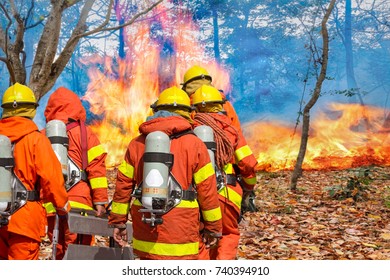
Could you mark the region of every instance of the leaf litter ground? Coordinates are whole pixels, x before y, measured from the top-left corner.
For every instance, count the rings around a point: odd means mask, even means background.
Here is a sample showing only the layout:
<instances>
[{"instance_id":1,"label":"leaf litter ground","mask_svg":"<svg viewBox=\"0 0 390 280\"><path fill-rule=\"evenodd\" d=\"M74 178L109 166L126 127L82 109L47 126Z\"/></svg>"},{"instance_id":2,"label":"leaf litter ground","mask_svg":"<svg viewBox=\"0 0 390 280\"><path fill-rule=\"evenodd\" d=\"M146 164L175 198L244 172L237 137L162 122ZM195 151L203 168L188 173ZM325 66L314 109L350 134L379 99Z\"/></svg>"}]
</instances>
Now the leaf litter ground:
<instances>
[{"instance_id":1,"label":"leaf litter ground","mask_svg":"<svg viewBox=\"0 0 390 280\"><path fill-rule=\"evenodd\" d=\"M260 172L257 177L256 194L256 205L260 210L255 213L246 213L240 223L241 236L238 254L238 259L245 260L376 260L390 260L390 167L364 167L357 169L330 171L304 171L302 176L298 183L296 192L292 192L289 187L291 171L283 171L271 173ZM330 196L329 189L344 187L350 178L363 171L369 173L370 181L363 191L359 191L360 198L355 201L353 198L339 199ZM40 260L46 260L51 259L51 242L45 237L41 245ZM109 183L109 195L111 198L115 188L116 169L109 169L107 175ZM95 246L108 246L107 237L95 236Z\"/></svg>"}]
</instances>

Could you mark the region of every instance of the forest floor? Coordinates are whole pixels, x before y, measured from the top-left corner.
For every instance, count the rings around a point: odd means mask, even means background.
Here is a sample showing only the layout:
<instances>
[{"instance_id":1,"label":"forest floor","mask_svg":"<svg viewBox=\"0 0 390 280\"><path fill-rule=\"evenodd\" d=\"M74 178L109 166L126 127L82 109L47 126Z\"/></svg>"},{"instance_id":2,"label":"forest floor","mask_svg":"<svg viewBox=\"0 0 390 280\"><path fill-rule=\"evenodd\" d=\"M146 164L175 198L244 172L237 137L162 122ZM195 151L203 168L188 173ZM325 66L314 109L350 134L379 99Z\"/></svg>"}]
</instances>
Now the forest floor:
<instances>
[{"instance_id":1,"label":"forest floor","mask_svg":"<svg viewBox=\"0 0 390 280\"><path fill-rule=\"evenodd\" d=\"M257 178L258 183L255 189L258 212L245 214L240 224L241 237L238 254L238 259L245 260L286 260L290 259L303 260L390 260L390 167L363 167L354 169L333 171L304 171L295 191L291 191L289 186L291 171L272 172L259 172ZM47 238L42 241L40 259L50 259L51 253L51 244ZM109 190L110 197L114 191L116 169L108 170ZM97 236L96 240L97 246L105 246L107 239Z\"/></svg>"}]
</instances>

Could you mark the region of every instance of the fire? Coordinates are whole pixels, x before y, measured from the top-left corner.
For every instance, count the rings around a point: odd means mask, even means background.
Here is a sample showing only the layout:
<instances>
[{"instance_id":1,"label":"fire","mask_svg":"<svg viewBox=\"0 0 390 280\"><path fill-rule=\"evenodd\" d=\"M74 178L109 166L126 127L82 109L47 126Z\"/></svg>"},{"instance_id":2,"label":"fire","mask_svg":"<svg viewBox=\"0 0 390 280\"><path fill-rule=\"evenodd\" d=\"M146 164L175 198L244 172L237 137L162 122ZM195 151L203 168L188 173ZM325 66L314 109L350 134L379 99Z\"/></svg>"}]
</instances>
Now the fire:
<instances>
[{"instance_id":1,"label":"fire","mask_svg":"<svg viewBox=\"0 0 390 280\"><path fill-rule=\"evenodd\" d=\"M82 61L89 69L90 84L84 99L90 102L90 111L101 118L94 122L93 128L108 153L107 167L117 166L122 160L129 141L138 135L138 126L151 114L150 105L157 100L159 93L166 88L175 85L180 86L185 70L194 65L200 65L206 68L213 78L213 85L227 92L231 91L228 71L206 55L206 51L197 38L199 31L192 21L190 14L179 8L160 5L154 12L154 16L149 20L144 20L130 26L126 31L126 57L122 59L108 56L98 56L86 58ZM381 108L351 104L329 104L329 112L319 113L311 122L311 127L303 169L322 169L337 168L341 169L371 164L384 165L389 164L390 158L389 140L383 130L384 116ZM260 170L272 171L293 169L299 149L300 141L300 131L277 121L244 124L244 131L249 145L257 157Z\"/></svg>"},{"instance_id":2,"label":"fire","mask_svg":"<svg viewBox=\"0 0 390 280\"><path fill-rule=\"evenodd\" d=\"M214 86L225 91L229 90L230 83L228 71L211 59L207 57L206 52L197 39L199 32L196 26L192 22L190 14L178 8L168 8L162 4L155 10L152 19L133 24L126 32L126 57L123 59L97 55L93 57L84 58L82 62L90 69L88 73L90 80L87 91L83 99L89 102L91 112L98 116L102 119L93 122L92 128L108 153L106 162L108 167L117 166L123 159L128 143L139 134L138 127L151 113L150 105L156 101L160 92L173 85L180 87L185 71L193 65L204 66L212 77Z\"/></svg>"},{"instance_id":3,"label":"fire","mask_svg":"<svg viewBox=\"0 0 390 280\"><path fill-rule=\"evenodd\" d=\"M302 168L308 170L331 169L343 169L371 165L390 165L390 144L387 133L383 108L353 104L347 104L331 103L327 112L320 112L311 122L307 148ZM298 129L294 134L294 129L281 123L275 122L255 122L245 127L245 133L249 145L257 156L259 170L273 171L282 170L292 170L296 161L302 136Z\"/></svg>"}]
</instances>

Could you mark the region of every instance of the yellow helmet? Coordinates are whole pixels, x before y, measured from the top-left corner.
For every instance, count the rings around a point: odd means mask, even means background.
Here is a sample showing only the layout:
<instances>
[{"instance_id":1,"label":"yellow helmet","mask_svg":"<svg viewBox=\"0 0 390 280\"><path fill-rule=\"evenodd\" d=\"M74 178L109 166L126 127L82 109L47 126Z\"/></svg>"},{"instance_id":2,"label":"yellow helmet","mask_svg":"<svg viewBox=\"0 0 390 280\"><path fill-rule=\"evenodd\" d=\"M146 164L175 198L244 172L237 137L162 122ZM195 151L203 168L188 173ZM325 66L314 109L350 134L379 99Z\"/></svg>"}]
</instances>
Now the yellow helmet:
<instances>
[{"instance_id":1,"label":"yellow helmet","mask_svg":"<svg viewBox=\"0 0 390 280\"><path fill-rule=\"evenodd\" d=\"M199 66L196 66L196 65L187 70L188 71L184 74L184 78L183 85L185 85L190 82L195 80L202 79L206 79L210 80L211 83L212 79L212 78L207 71L207 70Z\"/></svg>"},{"instance_id":2,"label":"yellow helmet","mask_svg":"<svg viewBox=\"0 0 390 280\"><path fill-rule=\"evenodd\" d=\"M14 108L18 107L18 104L32 104L36 106L38 106L35 96L32 90L28 87L19 83L15 83L15 84L11 86L5 91L2 99L2 103L1 107L14 107Z\"/></svg>"},{"instance_id":3,"label":"yellow helmet","mask_svg":"<svg viewBox=\"0 0 390 280\"><path fill-rule=\"evenodd\" d=\"M159 108L167 106L172 107L182 107L191 110L191 106L190 99L187 94L186 92L175 86L169 88L164 90L160 95L158 99L151 107L155 110Z\"/></svg>"},{"instance_id":4,"label":"yellow helmet","mask_svg":"<svg viewBox=\"0 0 390 280\"><path fill-rule=\"evenodd\" d=\"M202 85L199 89L198 88L192 96L192 103L193 105L210 103L224 103L224 102L223 98L220 92L215 87L207 85Z\"/></svg>"}]
</instances>

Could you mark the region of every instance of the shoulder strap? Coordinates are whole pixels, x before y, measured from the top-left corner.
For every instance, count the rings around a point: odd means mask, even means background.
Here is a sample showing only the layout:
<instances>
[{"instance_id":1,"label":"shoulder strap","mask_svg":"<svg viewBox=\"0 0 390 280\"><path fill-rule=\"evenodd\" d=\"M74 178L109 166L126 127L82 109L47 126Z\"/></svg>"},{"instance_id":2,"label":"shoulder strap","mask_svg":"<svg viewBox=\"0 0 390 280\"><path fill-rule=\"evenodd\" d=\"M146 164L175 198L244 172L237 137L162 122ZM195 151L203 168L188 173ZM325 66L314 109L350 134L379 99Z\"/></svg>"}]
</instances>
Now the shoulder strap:
<instances>
[{"instance_id":1,"label":"shoulder strap","mask_svg":"<svg viewBox=\"0 0 390 280\"><path fill-rule=\"evenodd\" d=\"M68 131L73 128L77 126L80 126L81 138L82 158L82 169L85 170L88 165L88 154L87 137L87 133L85 123L81 121L74 121L69 123L68 123L66 127Z\"/></svg>"},{"instance_id":2,"label":"shoulder strap","mask_svg":"<svg viewBox=\"0 0 390 280\"><path fill-rule=\"evenodd\" d=\"M170 139L176 139L187 134L191 134L195 135L195 134L191 128L186 130L185 130L181 132L174 134L170 136Z\"/></svg>"}]
</instances>

